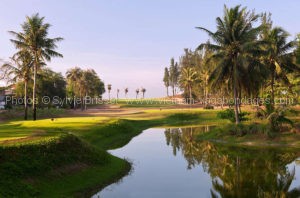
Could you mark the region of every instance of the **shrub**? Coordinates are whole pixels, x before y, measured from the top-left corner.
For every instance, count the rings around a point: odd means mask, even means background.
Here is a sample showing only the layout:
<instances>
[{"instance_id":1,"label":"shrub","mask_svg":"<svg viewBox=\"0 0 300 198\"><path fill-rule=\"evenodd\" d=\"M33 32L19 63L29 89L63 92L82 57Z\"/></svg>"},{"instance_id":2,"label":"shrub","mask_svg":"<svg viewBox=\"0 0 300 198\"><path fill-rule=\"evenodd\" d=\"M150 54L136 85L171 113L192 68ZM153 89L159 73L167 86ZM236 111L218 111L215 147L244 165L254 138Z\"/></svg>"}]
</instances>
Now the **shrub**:
<instances>
[{"instance_id":1,"label":"shrub","mask_svg":"<svg viewBox=\"0 0 300 198\"><path fill-rule=\"evenodd\" d=\"M168 115L168 119L172 119L178 121L187 121L192 120L199 119L199 115L195 113L191 114L183 113L177 113L173 114L169 116Z\"/></svg>"},{"instance_id":2,"label":"shrub","mask_svg":"<svg viewBox=\"0 0 300 198\"><path fill-rule=\"evenodd\" d=\"M232 124L227 124L226 126L215 128L217 129L213 129L213 131L217 131L220 134L241 137L245 135L258 134L265 134L267 130L266 129L266 125L264 124L253 123L249 124L244 124L240 123L236 125L237 124L230 123Z\"/></svg>"},{"instance_id":3,"label":"shrub","mask_svg":"<svg viewBox=\"0 0 300 198\"><path fill-rule=\"evenodd\" d=\"M207 104L209 105L206 105L202 108L207 109L214 109L214 106Z\"/></svg>"},{"instance_id":4,"label":"shrub","mask_svg":"<svg viewBox=\"0 0 300 198\"><path fill-rule=\"evenodd\" d=\"M268 119L269 131L271 133L275 133L280 132L283 126L283 124L287 124L293 127L293 123L290 119L286 118L283 111L277 111L279 112L274 112L269 115L267 119Z\"/></svg>"},{"instance_id":5,"label":"shrub","mask_svg":"<svg viewBox=\"0 0 300 198\"><path fill-rule=\"evenodd\" d=\"M227 119L231 121L231 122L235 122L235 113L233 109L227 109L223 111L217 113L217 117L223 119ZM240 121L242 121L249 120L247 119L249 118L245 117L251 113L245 112L241 112L240 114L239 112L239 117Z\"/></svg>"}]
</instances>

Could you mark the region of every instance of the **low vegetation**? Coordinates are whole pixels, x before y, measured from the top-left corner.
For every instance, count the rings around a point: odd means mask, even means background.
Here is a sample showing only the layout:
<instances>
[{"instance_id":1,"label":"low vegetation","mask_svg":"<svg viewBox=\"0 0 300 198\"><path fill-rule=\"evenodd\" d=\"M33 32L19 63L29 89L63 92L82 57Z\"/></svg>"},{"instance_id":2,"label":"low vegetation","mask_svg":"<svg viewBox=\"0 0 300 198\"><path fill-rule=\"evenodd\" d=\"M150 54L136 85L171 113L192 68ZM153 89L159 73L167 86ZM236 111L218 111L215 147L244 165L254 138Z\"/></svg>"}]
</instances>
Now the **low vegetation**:
<instances>
[{"instance_id":1,"label":"low vegetation","mask_svg":"<svg viewBox=\"0 0 300 198\"><path fill-rule=\"evenodd\" d=\"M0 190L0 195L4 197L13 197L21 194L25 197L40 196L45 197L54 195L67 197L74 196L89 196L106 185L125 175L129 171L130 167L129 162L117 158L107 153L106 150L120 147L124 145L143 130L150 127L163 126L189 125L203 123L218 123L227 122L216 118L216 112L201 110L185 110L181 113L175 113L175 110L148 110L138 115L133 114L122 119L118 118L98 117L82 117L47 119L35 121L13 121L5 123L0 126L0 149L1 157L0 164L1 176L0 181L1 185Z\"/></svg>"}]
</instances>

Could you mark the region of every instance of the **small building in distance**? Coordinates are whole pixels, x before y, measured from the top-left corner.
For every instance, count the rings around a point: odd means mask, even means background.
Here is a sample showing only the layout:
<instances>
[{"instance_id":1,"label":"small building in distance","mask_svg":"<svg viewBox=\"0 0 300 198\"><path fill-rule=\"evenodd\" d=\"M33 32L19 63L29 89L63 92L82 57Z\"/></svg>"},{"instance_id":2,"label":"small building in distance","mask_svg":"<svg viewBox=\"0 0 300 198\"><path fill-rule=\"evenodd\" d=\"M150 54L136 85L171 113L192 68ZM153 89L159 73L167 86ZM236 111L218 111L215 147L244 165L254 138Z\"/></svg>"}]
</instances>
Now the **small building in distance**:
<instances>
[{"instance_id":1,"label":"small building in distance","mask_svg":"<svg viewBox=\"0 0 300 198\"><path fill-rule=\"evenodd\" d=\"M9 85L11 86L4 87L0 87L0 110L1 110L5 109L7 105L6 102L6 97L9 96L13 96L15 93L15 85Z\"/></svg>"}]
</instances>

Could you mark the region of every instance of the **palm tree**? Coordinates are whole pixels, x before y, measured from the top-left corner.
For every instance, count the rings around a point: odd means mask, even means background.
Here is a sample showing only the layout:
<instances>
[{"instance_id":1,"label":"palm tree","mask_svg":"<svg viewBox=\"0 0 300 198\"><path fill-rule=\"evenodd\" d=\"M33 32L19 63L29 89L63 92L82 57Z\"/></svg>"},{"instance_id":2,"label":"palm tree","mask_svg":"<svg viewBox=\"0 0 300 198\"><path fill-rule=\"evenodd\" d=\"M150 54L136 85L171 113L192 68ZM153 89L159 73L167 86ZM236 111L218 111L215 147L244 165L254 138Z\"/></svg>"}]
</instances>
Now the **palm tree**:
<instances>
[{"instance_id":1,"label":"palm tree","mask_svg":"<svg viewBox=\"0 0 300 198\"><path fill-rule=\"evenodd\" d=\"M145 96L146 89L142 87L141 89L142 95L143 100L144 98L144 94Z\"/></svg>"},{"instance_id":2,"label":"palm tree","mask_svg":"<svg viewBox=\"0 0 300 198\"><path fill-rule=\"evenodd\" d=\"M125 94L125 98L127 98L127 96L129 89L127 88L124 89Z\"/></svg>"},{"instance_id":3,"label":"palm tree","mask_svg":"<svg viewBox=\"0 0 300 198\"><path fill-rule=\"evenodd\" d=\"M170 85L170 76L169 71L167 67L165 67L164 75L163 80L164 84L166 88L167 94L168 97L169 95L168 88Z\"/></svg>"},{"instance_id":4,"label":"palm tree","mask_svg":"<svg viewBox=\"0 0 300 198\"><path fill-rule=\"evenodd\" d=\"M188 90L190 103L191 105L192 99L192 87L193 85L197 80L198 75L194 68L190 67L187 67L182 69L181 74L179 81L179 82L181 85L183 87Z\"/></svg>"},{"instance_id":5,"label":"palm tree","mask_svg":"<svg viewBox=\"0 0 300 198\"><path fill-rule=\"evenodd\" d=\"M91 76L91 70L83 70L82 73L81 77L79 81L80 85L79 87L81 102L81 109L82 111L87 109L86 101L87 95L88 97L89 88L92 83L95 83L90 81L92 79Z\"/></svg>"},{"instance_id":6,"label":"palm tree","mask_svg":"<svg viewBox=\"0 0 300 198\"><path fill-rule=\"evenodd\" d=\"M7 63L3 64L1 68L4 72L5 76L9 77L13 74L13 78L11 80L12 82L16 82L19 80L23 80L24 84L24 120L27 120L28 116L27 92L28 90L28 81L30 80L31 74L31 70L33 62L32 56L27 52L29 51L21 51L17 53L11 58L11 63Z\"/></svg>"},{"instance_id":7,"label":"palm tree","mask_svg":"<svg viewBox=\"0 0 300 198\"><path fill-rule=\"evenodd\" d=\"M38 13L26 18L26 20L21 26L23 31L18 33L10 30L10 33L16 38L9 40L14 44L16 48L22 50L26 50L30 53L33 58L33 120L36 120L36 85L37 71L41 66L41 62L46 61L51 61L51 57L63 57L62 54L55 51L57 47L56 43L64 39L60 37L54 38L48 38L48 34L50 26L50 24L44 22L44 17L40 17Z\"/></svg>"},{"instance_id":8,"label":"palm tree","mask_svg":"<svg viewBox=\"0 0 300 198\"><path fill-rule=\"evenodd\" d=\"M119 99L119 94L120 90L118 88L117 90L117 99Z\"/></svg>"},{"instance_id":9,"label":"palm tree","mask_svg":"<svg viewBox=\"0 0 300 198\"><path fill-rule=\"evenodd\" d=\"M289 35L285 30L280 27L276 27L272 28L272 23L270 19L266 19L266 15L264 15L265 18L263 22L265 26L264 30L261 35L262 39L266 41L265 49L267 54L263 58L264 62L268 69L270 73L271 83L270 82L271 92L271 100L272 108L274 109L275 102L274 89L275 79L277 78L282 80L286 84L290 84L286 75L286 71L300 71L299 67L293 63L293 57L294 53L293 51L297 45L297 42L293 40L293 41L288 42L287 39Z\"/></svg>"},{"instance_id":10,"label":"palm tree","mask_svg":"<svg viewBox=\"0 0 300 198\"><path fill-rule=\"evenodd\" d=\"M109 101L110 99L110 94L112 87L111 83L110 85L109 83L107 86L109 97Z\"/></svg>"},{"instance_id":11,"label":"palm tree","mask_svg":"<svg viewBox=\"0 0 300 198\"><path fill-rule=\"evenodd\" d=\"M68 83L71 87L74 99L73 101L74 111L76 108L76 96L78 96L80 95L79 91L79 87L81 86L80 78L81 79L83 72L79 67L73 67L75 68L70 69L66 72L66 76L68 81Z\"/></svg>"},{"instance_id":12,"label":"palm tree","mask_svg":"<svg viewBox=\"0 0 300 198\"><path fill-rule=\"evenodd\" d=\"M136 98L137 100L138 96L140 90L138 89L136 89Z\"/></svg>"},{"instance_id":13,"label":"palm tree","mask_svg":"<svg viewBox=\"0 0 300 198\"><path fill-rule=\"evenodd\" d=\"M257 38L262 29L262 24L254 29L253 24L258 20L259 16L252 12L247 11L246 8L241 8L238 6L228 9L225 5L224 12L224 17L222 18L218 17L216 20L217 24L217 31L215 32L210 31L202 27L196 27L199 29L207 32L214 42L215 43L202 43L197 49L199 50L205 48L213 51L215 53L209 58L217 63L216 69L212 73L210 77L210 81L214 81L215 86L229 79L233 92L236 124L240 122L239 118L238 101L238 95L240 88L241 77L245 69L253 65L259 64L259 61L254 58L261 54L261 48L262 42L257 40Z\"/></svg>"}]
</instances>

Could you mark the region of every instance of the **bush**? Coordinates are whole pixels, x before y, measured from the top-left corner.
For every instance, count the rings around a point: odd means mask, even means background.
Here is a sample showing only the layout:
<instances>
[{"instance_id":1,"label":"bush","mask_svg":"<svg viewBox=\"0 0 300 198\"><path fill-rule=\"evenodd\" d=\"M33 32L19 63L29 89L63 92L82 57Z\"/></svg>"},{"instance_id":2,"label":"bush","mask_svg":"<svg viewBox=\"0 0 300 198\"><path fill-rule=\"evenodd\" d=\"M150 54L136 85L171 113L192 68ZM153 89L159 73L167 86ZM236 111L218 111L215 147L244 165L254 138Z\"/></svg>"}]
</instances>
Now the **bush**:
<instances>
[{"instance_id":1,"label":"bush","mask_svg":"<svg viewBox=\"0 0 300 198\"><path fill-rule=\"evenodd\" d=\"M209 105L207 105L202 108L207 109L214 109L214 106L207 104Z\"/></svg>"},{"instance_id":2,"label":"bush","mask_svg":"<svg viewBox=\"0 0 300 198\"><path fill-rule=\"evenodd\" d=\"M223 119L227 119L231 121L231 122L235 122L235 114L234 109L227 109L223 111L217 113L217 117ZM241 112L240 114L239 112L239 117L240 121L244 121L249 119L246 116L250 114L249 112Z\"/></svg>"},{"instance_id":3,"label":"bush","mask_svg":"<svg viewBox=\"0 0 300 198\"><path fill-rule=\"evenodd\" d=\"M287 124L293 127L293 123L290 119L286 118L283 111L277 111L279 112L274 111L276 112L271 113L268 117L269 132L272 133L276 133L280 132L283 127L283 124Z\"/></svg>"},{"instance_id":4,"label":"bush","mask_svg":"<svg viewBox=\"0 0 300 198\"><path fill-rule=\"evenodd\" d=\"M168 115L168 119L171 119L177 121L187 121L192 120L199 119L199 114L194 113L190 114L186 113L177 113L173 114L169 116Z\"/></svg>"},{"instance_id":5,"label":"bush","mask_svg":"<svg viewBox=\"0 0 300 198\"><path fill-rule=\"evenodd\" d=\"M267 126L264 124L253 123L251 124L241 124L243 123L237 124L238 125L232 123L225 126L214 129L212 130L217 130L219 134L225 134L227 135L241 137L246 135L259 134L266 134L267 130Z\"/></svg>"}]
</instances>

